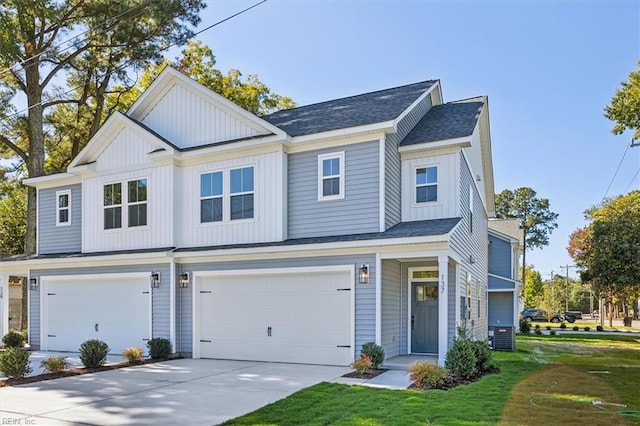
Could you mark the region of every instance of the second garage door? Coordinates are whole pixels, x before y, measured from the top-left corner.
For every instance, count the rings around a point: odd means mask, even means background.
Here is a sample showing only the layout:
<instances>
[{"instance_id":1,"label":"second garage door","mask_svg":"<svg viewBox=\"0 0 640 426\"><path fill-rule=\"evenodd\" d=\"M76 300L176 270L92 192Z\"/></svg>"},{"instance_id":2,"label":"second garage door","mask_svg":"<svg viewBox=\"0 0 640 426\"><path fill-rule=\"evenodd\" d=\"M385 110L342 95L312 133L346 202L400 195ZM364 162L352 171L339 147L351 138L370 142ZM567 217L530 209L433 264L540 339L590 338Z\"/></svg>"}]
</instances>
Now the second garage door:
<instances>
[{"instance_id":1,"label":"second garage door","mask_svg":"<svg viewBox=\"0 0 640 426\"><path fill-rule=\"evenodd\" d=\"M195 344L198 349L194 355L206 358L235 359L337 365L348 365L352 360L352 305L352 270L323 271L311 270L298 270L289 272L231 275L204 276L197 278L196 293Z\"/></svg>"}]
</instances>

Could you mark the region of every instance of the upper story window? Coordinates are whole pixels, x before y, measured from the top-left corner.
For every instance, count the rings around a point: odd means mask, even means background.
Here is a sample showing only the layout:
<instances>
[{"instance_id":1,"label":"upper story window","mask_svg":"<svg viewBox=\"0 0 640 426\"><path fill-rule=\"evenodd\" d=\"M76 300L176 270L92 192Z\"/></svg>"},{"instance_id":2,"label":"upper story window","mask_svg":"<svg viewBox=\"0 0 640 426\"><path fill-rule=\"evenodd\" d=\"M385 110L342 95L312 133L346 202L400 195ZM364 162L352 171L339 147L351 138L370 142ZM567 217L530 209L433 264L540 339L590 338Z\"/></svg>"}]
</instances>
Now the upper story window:
<instances>
[{"instance_id":1,"label":"upper story window","mask_svg":"<svg viewBox=\"0 0 640 426\"><path fill-rule=\"evenodd\" d=\"M104 184L103 190L104 222L104 229L110 229L121 228L122 204L122 198L121 183Z\"/></svg>"},{"instance_id":2,"label":"upper story window","mask_svg":"<svg viewBox=\"0 0 640 426\"><path fill-rule=\"evenodd\" d=\"M200 175L200 209L201 221L202 223L223 221L223 172L219 171L220 172L204 173Z\"/></svg>"},{"instance_id":3,"label":"upper story window","mask_svg":"<svg viewBox=\"0 0 640 426\"><path fill-rule=\"evenodd\" d=\"M433 202L437 201L437 185L438 181L437 176L437 166L431 166L429 167L419 167L415 169L415 202L418 203Z\"/></svg>"},{"instance_id":4,"label":"upper story window","mask_svg":"<svg viewBox=\"0 0 640 426\"><path fill-rule=\"evenodd\" d=\"M128 227L147 226L147 179L137 179L139 180L128 181Z\"/></svg>"},{"instance_id":5,"label":"upper story window","mask_svg":"<svg viewBox=\"0 0 640 426\"><path fill-rule=\"evenodd\" d=\"M71 192L72 191L68 190L56 192L56 226L67 226L71 224Z\"/></svg>"},{"instance_id":6,"label":"upper story window","mask_svg":"<svg viewBox=\"0 0 640 426\"><path fill-rule=\"evenodd\" d=\"M200 223L220 222L232 220L250 219L254 217L254 166L204 173L200 175Z\"/></svg>"},{"instance_id":7,"label":"upper story window","mask_svg":"<svg viewBox=\"0 0 640 426\"><path fill-rule=\"evenodd\" d=\"M340 199L344 198L344 151L337 153L323 154L318 156L318 200L323 200Z\"/></svg>"}]
</instances>

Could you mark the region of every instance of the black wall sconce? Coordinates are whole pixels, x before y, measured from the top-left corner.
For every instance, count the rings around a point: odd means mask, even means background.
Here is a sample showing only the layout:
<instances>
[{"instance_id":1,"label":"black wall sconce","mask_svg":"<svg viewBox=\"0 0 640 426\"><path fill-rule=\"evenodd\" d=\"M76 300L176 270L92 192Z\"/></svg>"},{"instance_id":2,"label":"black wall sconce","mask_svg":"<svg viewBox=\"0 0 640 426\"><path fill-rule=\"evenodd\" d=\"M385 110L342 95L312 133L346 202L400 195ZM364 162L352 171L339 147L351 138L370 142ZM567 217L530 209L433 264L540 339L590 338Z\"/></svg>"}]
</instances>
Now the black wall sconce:
<instances>
[{"instance_id":1,"label":"black wall sconce","mask_svg":"<svg viewBox=\"0 0 640 426\"><path fill-rule=\"evenodd\" d=\"M154 288L158 288L160 285L160 273L158 272L152 272L151 275L151 287Z\"/></svg>"},{"instance_id":2,"label":"black wall sconce","mask_svg":"<svg viewBox=\"0 0 640 426\"><path fill-rule=\"evenodd\" d=\"M34 277L29 279L29 289L33 291L38 290L39 286L38 278L36 277Z\"/></svg>"},{"instance_id":3,"label":"black wall sconce","mask_svg":"<svg viewBox=\"0 0 640 426\"><path fill-rule=\"evenodd\" d=\"M369 283L369 266L363 263L359 269L359 281L362 285L363 284Z\"/></svg>"},{"instance_id":4,"label":"black wall sconce","mask_svg":"<svg viewBox=\"0 0 640 426\"><path fill-rule=\"evenodd\" d=\"M187 272L180 274L179 283L179 287L182 288L188 288L189 282L190 280L189 273Z\"/></svg>"}]
</instances>

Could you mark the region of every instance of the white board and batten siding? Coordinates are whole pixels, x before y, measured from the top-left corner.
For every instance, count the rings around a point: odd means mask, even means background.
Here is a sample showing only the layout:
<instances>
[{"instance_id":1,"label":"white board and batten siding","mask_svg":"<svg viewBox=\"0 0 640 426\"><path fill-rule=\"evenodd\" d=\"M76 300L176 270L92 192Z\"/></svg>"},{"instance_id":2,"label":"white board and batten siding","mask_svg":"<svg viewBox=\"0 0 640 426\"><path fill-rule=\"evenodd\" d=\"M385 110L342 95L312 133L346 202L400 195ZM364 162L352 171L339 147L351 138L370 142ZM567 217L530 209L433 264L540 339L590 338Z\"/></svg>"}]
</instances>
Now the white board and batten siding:
<instances>
[{"instance_id":1,"label":"white board and batten siding","mask_svg":"<svg viewBox=\"0 0 640 426\"><path fill-rule=\"evenodd\" d=\"M456 153L447 153L449 154L433 155L416 157L412 156L403 156L402 163L402 222L447 218L459 216L458 205L460 196L459 183L459 162L460 155ZM415 169L422 167L432 167L437 166L437 202L415 204Z\"/></svg>"},{"instance_id":2,"label":"white board and batten siding","mask_svg":"<svg viewBox=\"0 0 640 426\"><path fill-rule=\"evenodd\" d=\"M251 126L242 118L205 98L199 94L176 83L164 96L141 120L146 125L182 149L201 145L268 134L266 130Z\"/></svg>"},{"instance_id":3,"label":"white board and batten siding","mask_svg":"<svg viewBox=\"0 0 640 426\"><path fill-rule=\"evenodd\" d=\"M286 238L284 207L286 197L284 193L286 172L284 168L286 163L286 154L280 151L209 162L182 168L181 193L182 201L181 213L182 221L177 244L183 247L191 247L260 242L279 241ZM223 201L224 209L229 210L229 193L228 170L254 166L254 219L249 219L204 223L200 223L200 174L208 172L225 171L223 189L225 195Z\"/></svg>"}]
</instances>

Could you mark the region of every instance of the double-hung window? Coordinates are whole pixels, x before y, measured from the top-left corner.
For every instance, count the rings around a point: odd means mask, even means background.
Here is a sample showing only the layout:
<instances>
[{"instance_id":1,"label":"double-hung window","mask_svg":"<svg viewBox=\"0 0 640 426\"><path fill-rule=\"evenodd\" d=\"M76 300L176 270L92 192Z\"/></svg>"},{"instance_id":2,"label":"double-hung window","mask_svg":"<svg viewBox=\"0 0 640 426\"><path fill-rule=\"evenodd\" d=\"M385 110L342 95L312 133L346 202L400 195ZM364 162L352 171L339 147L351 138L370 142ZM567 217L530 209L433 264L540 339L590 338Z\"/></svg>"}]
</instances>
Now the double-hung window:
<instances>
[{"instance_id":1,"label":"double-hung window","mask_svg":"<svg viewBox=\"0 0 640 426\"><path fill-rule=\"evenodd\" d=\"M71 192L72 191L68 190L56 192L56 226L67 226L71 224Z\"/></svg>"},{"instance_id":2,"label":"double-hung window","mask_svg":"<svg viewBox=\"0 0 640 426\"><path fill-rule=\"evenodd\" d=\"M223 220L223 171L217 171L219 172L204 173L200 175L200 207L201 223L214 222L218 222Z\"/></svg>"},{"instance_id":3,"label":"double-hung window","mask_svg":"<svg viewBox=\"0 0 640 426\"><path fill-rule=\"evenodd\" d=\"M121 189L122 185L121 183L113 183L104 185L103 197L104 215L104 230L122 228L122 223L121 219L122 213L122 193Z\"/></svg>"},{"instance_id":4,"label":"double-hung window","mask_svg":"<svg viewBox=\"0 0 640 426\"><path fill-rule=\"evenodd\" d=\"M437 176L437 166L430 166L428 167L419 167L415 169L415 202L420 203L433 202L437 201L437 185L438 181Z\"/></svg>"},{"instance_id":5,"label":"double-hung window","mask_svg":"<svg viewBox=\"0 0 640 426\"><path fill-rule=\"evenodd\" d=\"M254 217L254 167L246 167L239 169L234 169L230 170L230 192L231 220L248 219Z\"/></svg>"},{"instance_id":6,"label":"double-hung window","mask_svg":"<svg viewBox=\"0 0 640 426\"><path fill-rule=\"evenodd\" d=\"M147 179L138 179L136 180L128 181L128 227L147 226Z\"/></svg>"},{"instance_id":7,"label":"double-hung window","mask_svg":"<svg viewBox=\"0 0 640 426\"><path fill-rule=\"evenodd\" d=\"M318 200L324 200L341 199L345 197L344 186L344 151L337 153L323 154L318 156Z\"/></svg>"}]
</instances>

